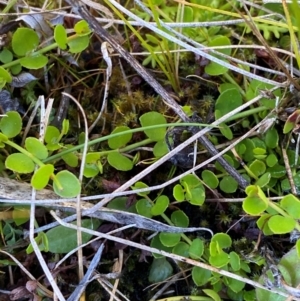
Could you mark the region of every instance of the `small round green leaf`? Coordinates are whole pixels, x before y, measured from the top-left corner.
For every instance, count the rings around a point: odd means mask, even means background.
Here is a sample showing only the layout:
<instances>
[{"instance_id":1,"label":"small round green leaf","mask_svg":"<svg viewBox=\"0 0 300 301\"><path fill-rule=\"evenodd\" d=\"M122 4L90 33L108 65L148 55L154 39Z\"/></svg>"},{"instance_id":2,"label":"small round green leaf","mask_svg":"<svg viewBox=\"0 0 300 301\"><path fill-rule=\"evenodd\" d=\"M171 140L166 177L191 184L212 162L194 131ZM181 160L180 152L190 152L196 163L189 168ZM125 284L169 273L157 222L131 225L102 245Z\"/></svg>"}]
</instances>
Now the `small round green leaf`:
<instances>
[{"instance_id":1,"label":"small round green leaf","mask_svg":"<svg viewBox=\"0 0 300 301\"><path fill-rule=\"evenodd\" d=\"M288 178L284 178L281 182L281 187L283 191L289 191L291 190L291 186L290 182ZM293 178L297 193L299 194L300 188L300 174L298 171L294 176Z\"/></svg>"},{"instance_id":2,"label":"small round green leaf","mask_svg":"<svg viewBox=\"0 0 300 301\"><path fill-rule=\"evenodd\" d=\"M48 151L44 144L36 138L32 137L28 137L25 141L25 146L27 150L37 158L42 160L47 158L48 156Z\"/></svg>"},{"instance_id":3,"label":"small round green leaf","mask_svg":"<svg viewBox=\"0 0 300 301\"><path fill-rule=\"evenodd\" d=\"M293 218L296 219L300 219L300 202L298 198L291 194L284 196L280 202L281 207Z\"/></svg>"},{"instance_id":4,"label":"small round green leaf","mask_svg":"<svg viewBox=\"0 0 300 301\"><path fill-rule=\"evenodd\" d=\"M253 174L257 176L257 177L260 176L265 173L266 169L266 166L264 162L260 160L256 160L258 159L254 160L249 166L250 171L251 170Z\"/></svg>"},{"instance_id":5,"label":"small round green leaf","mask_svg":"<svg viewBox=\"0 0 300 301\"><path fill-rule=\"evenodd\" d=\"M146 184L140 181L136 182L132 187L132 189L142 189L150 187ZM147 191L138 193L137 194L141 196L145 196L149 194L150 192L151 191Z\"/></svg>"},{"instance_id":6,"label":"small round green leaf","mask_svg":"<svg viewBox=\"0 0 300 301\"><path fill-rule=\"evenodd\" d=\"M266 154L266 149L263 147L255 147L253 150L253 154L257 156L262 156Z\"/></svg>"},{"instance_id":7,"label":"small round green leaf","mask_svg":"<svg viewBox=\"0 0 300 301\"><path fill-rule=\"evenodd\" d=\"M181 210L175 210L171 215L171 220L175 226L180 227L184 227L182 228L188 227L189 223L189 219L187 215Z\"/></svg>"},{"instance_id":8,"label":"small round green leaf","mask_svg":"<svg viewBox=\"0 0 300 301\"><path fill-rule=\"evenodd\" d=\"M150 246L159 250L166 251L166 252L170 252L172 251L172 247L167 247L162 244L160 240L159 235L155 235L151 241ZM154 258L161 258L165 256L156 253L152 253Z\"/></svg>"},{"instance_id":9,"label":"small round green leaf","mask_svg":"<svg viewBox=\"0 0 300 301\"><path fill-rule=\"evenodd\" d=\"M187 175L180 179L181 184L182 183L186 183L188 186L188 187L192 188L196 187L201 184L201 182L198 177L192 174L188 174L190 175Z\"/></svg>"},{"instance_id":10,"label":"small round green leaf","mask_svg":"<svg viewBox=\"0 0 300 301\"><path fill-rule=\"evenodd\" d=\"M271 230L273 233L278 234L285 234L289 233L295 228L296 222L293 218L280 216L278 215L273 215L268 221L268 225Z\"/></svg>"},{"instance_id":11,"label":"small round green leaf","mask_svg":"<svg viewBox=\"0 0 300 301\"><path fill-rule=\"evenodd\" d=\"M149 200L145 199L140 199L136 204L136 209L138 213L139 214L146 217L151 218L152 216L151 210L153 205L152 204Z\"/></svg>"},{"instance_id":12,"label":"small round green leaf","mask_svg":"<svg viewBox=\"0 0 300 301\"><path fill-rule=\"evenodd\" d=\"M62 127L61 132L64 136L65 135L69 132L70 125L70 121L68 119L64 119L62 123Z\"/></svg>"},{"instance_id":13,"label":"small round green leaf","mask_svg":"<svg viewBox=\"0 0 300 301\"><path fill-rule=\"evenodd\" d=\"M66 170L65 170L58 172L55 176L57 180L53 182L53 188L56 194L62 197L63 198L71 198L75 197L80 193L81 189L81 184L77 177L73 174ZM58 181L62 188L58 187L57 182Z\"/></svg>"},{"instance_id":14,"label":"small round green leaf","mask_svg":"<svg viewBox=\"0 0 300 301\"><path fill-rule=\"evenodd\" d=\"M71 167L77 167L78 165L78 156L73 152L69 153L68 153L62 156L62 158L66 164L70 166Z\"/></svg>"},{"instance_id":15,"label":"small round green leaf","mask_svg":"<svg viewBox=\"0 0 300 301\"><path fill-rule=\"evenodd\" d=\"M32 29L27 28L23 27L21 27L17 29L13 35L12 40L12 48L15 54L19 56L24 56L36 49L39 44L39 38L36 32Z\"/></svg>"},{"instance_id":16,"label":"small round green leaf","mask_svg":"<svg viewBox=\"0 0 300 301\"><path fill-rule=\"evenodd\" d=\"M17 75L22 71L22 67L21 64L18 63L16 64L10 68L10 70L13 75Z\"/></svg>"},{"instance_id":17,"label":"small round green leaf","mask_svg":"<svg viewBox=\"0 0 300 301\"><path fill-rule=\"evenodd\" d=\"M77 53L81 52L87 48L89 44L90 40L89 36L85 35L87 36L78 36L73 38L67 43L69 47L69 51L72 53Z\"/></svg>"},{"instance_id":18,"label":"small round green leaf","mask_svg":"<svg viewBox=\"0 0 300 301\"><path fill-rule=\"evenodd\" d=\"M46 235L48 239L49 245L49 251L55 254L60 254L67 253L71 251L77 247L77 230L73 229L62 226L58 226L47 231ZM93 230L97 229L101 223L101 221L97 219L86 219L82 221L82 227ZM87 243L93 235L83 232L82 233L82 242ZM77 224L74 221L73 224Z\"/></svg>"},{"instance_id":19,"label":"small round green leaf","mask_svg":"<svg viewBox=\"0 0 300 301\"><path fill-rule=\"evenodd\" d=\"M28 56L20 59L20 64L24 67L30 69L39 69L47 65L48 61L48 58L45 56L41 54L33 54L35 55Z\"/></svg>"},{"instance_id":20,"label":"small round green leaf","mask_svg":"<svg viewBox=\"0 0 300 301\"><path fill-rule=\"evenodd\" d=\"M133 167L133 162L128 158L121 154L117 152L113 152L108 154L107 159L109 164L116 169L122 171L127 171L132 169Z\"/></svg>"},{"instance_id":21,"label":"small round green leaf","mask_svg":"<svg viewBox=\"0 0 300 301\"><path fill-rule=\"evenodd\" d=\"M159 158L163 156L169 152L167 151L169 151L166 143L165 140L161 140L161 141L156 142L153 148L153 153L156 158Z\"/></svg>"},{"instance_id":22,"label":"small round green leaf","mask_svg":"<svg viewBox=\"0 0 300 301\"><path fill-rule=\"evenodd\" d=\"M232 241L230 236L228 234L222 233L217 233L212 237L211 242L217 242L220 248L228 248L232 245Z\"/></svg>"},{"instance_id":23,"label":"small round green leaf","mask_svg":"<svg viewBox=\"0 0 300 301\"><path fill-rule=\"evenodd\" d=\"M0 77L2 80L2 81L6 83L6 82L10 83L12 80L12 78L10 74L7 70L2 67L0 67Z\"/></svg>"},{"instance_id":24,"label":"small round green leaf","mask_svg":"<svg viewBox=\"0 0 300 301\"><path fill-rule=\"evenodd\" d=\"M15 153L10 155L6 158L5 163L6 168L7 168L15 172L22 173L30 173L34 171L34 167L35 167L34 163L31 158L30 158L24 154L20 153Z\"/></svg>"},{"instance_id":25,"label":"small round green leaf","mask_svg":"<svg viewBox=\"0 0 300 301\"><path fill-rule=\"evenodd\" d=\"M13 55L11 51L6 48L2 48L4 49L0 52L0 61L5 64L6 63L8 63L12 61L13 59ZM1 78L1 73L0 76Z\"/></svg>"},{"instance_id":26,"label":"small round green leaf","mask_svg":"<svg viewBox=\"0 0 300 301\"><path fill-rule=\"evenodd\" d=\"M127 197L117 197L112 200L107 204L107 208L124 211L128 212L137 213L135 206L135 204L134 204L129 207L128 206L128 201Z\"/></svg>"},{"instance_id":27,"label":"small round green leaf","mask_svg":"<svg viewBox=\"0 0 300 301\"><path fill-rule=\"evenodd\" d=\"M189 245L187 243L183 242L179 242L172 250L172 253L176 254L180 256L187 257L189 256Z\"/></svg>"},{"instance_id":28,"label":"small round green leaf","mask_svg":"<svg viewBox=\"0 0 300 301\"><path fill-rule=\"evenodd\" d=\"M297 254L297 250L295 248L291 248L288 252L284 254L279 263L278 266L279 271L285 282L289 285L296 286L296 283L299 283L300 276L299 271L300 266L300 262L299 258Z\"/></svg>"},{"instance_id":29,"label":"small round green leaf","mask_svg":"<svg viewBox=\"0 0 300 301\"><path fill-rule=\"evenodd\" d=\"M30 207L26 206L14 206L14 209L12 213L12 218L17 226L19 226L27 222L30 218Z\"/></svg>"},{"instance_id":30,"label":"small round green leaf","mask_svg":"<svg viewBox=\"0 0 300 301\"><path fill-rule=\"evenodd\" d=\"M257 221L256 223L260 230L261 229L263 231L264 235L272 235L274 234L269 227L268 223L268 219L273 215L269 214L263 214Z\"/></svg>"},{"instance_id":31,"label":"small round green leaf","mask_svg":"<svg viewBox=\"0 0 300 301\"><path fill-rule=\"evenodd\" d=\"M159 235L160 240L162 244L168 247L173 247L178 244L181 238L181 234L179 233L169 233L161 232Z\"/></svg>"},{"instance_id":32,"label":"small round green leaf","mask_svg":"<svg viewBox=\"0 0 300 301\"><path fill-rule=\"evenodd\" d=\"M190 246L189 250L189 254L192 259L199 260L203 254L204 250L204 245L203 240L199 239L201 238L197 238L193 240L191 245Z\"/></svg>"},{"instance_id":33,"label":"small round green leaf","mask_svg":"<svg viewBox=\"0 0 300 301\"><path fill-rule=\"evenodd\" d=\"M268 208L269 204L269 200L268 199L265 195L264 193L259 186L251 185L246 188L245 192L246 192L248 196L245 199L243 203L243 208L246 213L253 215L257 215L261 213Z\"/></svg>"},{"instance_id":34,"label":"small round green leaf","mask_svg":"<svg viewBox=\"0 0 300 301\"><path fill-rule=\"evenodd\" d=\"M277 131L275 127L272 127L272 128L268 130L265 136L265 142L268 147L272 149L278 146L279 138L279 136Z\"/></svg>"},{"instance_id":35,"label":"small round green leaf","mask_svg":"<svg viewBox=\"0 0 300 301\"><path fill-rule=\"evenodd\" d=\"M155 203L151 209L151 214L155 216L163 214L168 207L169 203L169 198L163 194L156 199Z\"/></svg>"},{"instance_id":36,"label":"small round green leaf","mask_svg":"<svg viewBox=\"0 0 300 301\"><path fill-rule=\"evenodd\" d=\"M204 269L200 267L194 266L192 269L192 278L195 284L200 287L206 284L209 280L211 276L211 271L209 270Z\"/></svg>"},{"instance_id":37,"label":"small round green leaf","mask_svg":"<svg viewBox=\"0 0 300 301\"><path fill-rule=\"evenodd\" d=\"M243 204L243 210L247 213L251 215L258 215L260 214L268 208L268 204L265 203L261 198L257 197L249 197L249 196L245 198Z\"/></svg>"},{"instance_id":38,"label":"small round green leaf","mask_svg":"<svg viewBox=\"0 0 300 301\"><path fill-rule=\"evenodd\" d=\"M277 156L275 154L272 154L268 155L266 159L266 163L268 167L272 167L276 165L278 161Z\"/></svg>"},{"instance_id":39,"label":"small round green leaf","mask_svg":"<svg viewBox=\"0 0 300 301\"><path fill-rule=\"evenodd\" d=\"M184 176L180 181L185 190L185 196L186 200L190 202L191 204L200 206L204 203L205 199L205 190L203 185L197 176L190 174L191 175Z\"/></svg>"},{"instance_id":40,"label":"small round green leaf","mask_svg":"<svg viewBox=\"0 0 300 301\"><path fill-rule=\"evenodd\" d=\"M205 199L205 190L202 184L195 188L189 189L186 193L186 198L191 204L195 205L200 206L204 203Z\"/></svg>"},{"instance_id":41,"label":"small round green leaf","mask_svg":"<svg viewBox=\"0 0 300 301\"><path fill-rule=\"evenodd\" d=\"M208 44L210 47L217 46L227 46L231 45L231 41L230 40L227 36L217 35L211 39ZM228 48L224 47L224 49L218 49L217 51L224 54L229 55L231 54L231 48Z\"/></svg>"},{"instance_id":42,"label":"small round green leaf","mask_svg":"<svg viewBox=\"0 0 300 301\"><path fill-rule=\"evenodd\" d=\"M228 68L223 65L220 64L212 61L206 66L205 67L205 71L208 75L215 76L225 74L228 70ZM223 61L228 63L228 61L226 60L221 60Z\"/></svg>"},{"instance_id":43,"label":"small round green leaf","mask_svg":"<svg viewBox=\"0 0 300 301\"><path fill-rule=\"evenodd\" d=\"M86 156L86 163L96 163L99 159L100 161L100 156L99 152L89 152Z\"/></svg>"},{"instance_id":44,"label":"small round green leaf","mask_svg":"<svg viewBox=\"0 0 300 301\"><path fill-rule=\"evenodd\" d=\"M86 35L87 35L92 32L91 31L88 24L85 20L81 20L75 24L74 29L77 34L81 36Z\"/></svg>"},{"instance_id":45,"label":"small round green leaf","mask_svg":"<svg viewBox=\"0 0 300 301\"><path fill-rule=\"evenodd\" d=\"M244 140L243 143L245 147L245 151L243 155L243 159L247 162L250 162L254 157L253 150L255 147L255 146L252 140L248 138Z\"/></svg>"},{"instance_id":46,"label":"small round green leaf","mask_svg":"<svg viewBox=\"0 0 300 301\"><path fill-rule=\"evenodd\" d=\"M167 124L167 122L164 116L157 112L154 111L143 114L139 119L142 126L143 127L161 124ZM162 127L160 128L153 129L147 130L145 130L145 134L151 139L155 141L163 140L165 136L166 132L166 127Z\"/></svg>"},{"instance_id":47,"label":"small round green leaf","mask_svg":"<svg viewBox=\"0 0 300 301\"><path fill-rule=\"evenodd\" d=\"M60 132L56 127L52 126L48 126L46 131L45 138L45 142L52 144L58 143L59 142L58 140L60 136Z\"/></svg>"},{"instance_id":48,"label":"small round green leaf","mask_svg":"<svg viewBox=\"0 0 300 301\"><path fill-rule=\"evenodd\" d=\"M218 293L210 289L203 289L203 292L210 297L215 301L221 301L221 299L218 294Z\"/></svg>"},{"instance_id":49,"label":"small round green leaf","mask_svg":"<svg viewBox=\"0 0 300 301\"><path fill-rule=\"evenodd\" d=\"M236 192L237 188L238 188L238 184L236 180L230 176L228 175L229 176L224 176L221 180L219 185L221 190L226 193L232 193Z\"/></svg>"},{"instance_id":50,"label":"small round green leaf","mask_svg":"<svg viewBox=\"0 0 300 301\"><path fill-rule=\"evenodd\" d=\"M150 283L155 283L163 281L169 277L170 277L173 271L173 269L171 265L166 259L167 258L157 258L159 259L154 259L151 265L148 279Z\"/></svg>"},{"instance_id":51,"label":"small round green leaf","mask_svg":"<svg viewBox=\"0 0 300 301\"><path fill-rule=\"evenodd\" d=\"M127 133L120 136L108 138L108 144L111 149L117 149L126 146L126 145L132 138L132 133ZM130 128L126 126L119 126L114 129L111 134L121 133L122 132L130 130Z\"/></svg>"},{"instance_id":52,"label":"small round green leaf","mask_svg":"<svg viewBox=\"0 0 300 301\"><path fill-rule=\"evenodd\" d=\"M86 178L90 178L94 177L99 174L99 169L96 163L87 163L87 165L86 163L84 167L84 171L83 173Z\"/></svg>"},{"instance_id":53,"label":"small round green leaf","mask_svg":"<svg viewBox=\"0 0 300 301\"><path fill-rule=\"evenodd\" d=\"M222 123L221 125L220 123L220 131L224 137L228 139L228 140L232 140L233 138L233 133L230 127L225 124L226 123ZM215 118L218 119L222 117L221 111L217 110L215 110Z\"/></svg>"},{"instance_id":54,"label":"small round green leaf","mask_svg":"<svg viewBox=\"0 0 300 301\"><path fill-rule=\"evenodd\" d=\"M208 170L203 170L201 174L201 176L205 184L212 189L214 189L218 187L219 183L219 181L215 174L212 171Z\"/></svg>"},{"instance_id":55,"label":"small round green leaf","mask_svg":"<svg viewBox=\"0 0 300 301\"><path fill-rule=\"evenodd\" d=\"M184 190L180 184L176 184L173 188L173 195L176 200L176 201L180 202L184 201L185 197L184 194Z\"/></svg>"},{"instance_id":56,"label":"small round green leaf","mask_svg":"<svg viewBox=\"0 0 300 301\"><path fill-rule=\"evenodd\" d=\"M192 8L193 7L190 7L186 6L185 8L184 6L183 17L183 22L193 22L194 18L194 12Z\"/></svg>"},{"instance_id":57,"label":"small round green leaf","mask_svg":"<svg viewBox=\"0 0 300 301\"><path fill-rule=\"evenodd\" d=\"M54 38L59 47L63 50L65 50L67 47L67 35L66 30L63 25L59 24L55 27L54 32Z\"/></svg>"},{"instance_id":58,"label":"small round green leaf","mask_svg":"<svg viewBox=\"0 0 300 301\"><path fill-rule=\"evenodd\" d=\"M21 117L19 113L14 111L11 111L6 113L7 116L2 117L0 123L0 129L4 135L5 135L9 138L12 138L18 135L20 132L22 128L22 121Z\"/></svg>"},{"instance_id":59,"label":"small round green leaf","mask_svg":"<svg viewBox=\"0 0 300 301\"><path fill-rule=\"evenodd\" d=\"M37 170L35 172L31 179L31 185L37 190L45 188L49 181L50 177L54 172L54 166L51 164L47 164L41 167Z\"/></svg>"},{"instance_id":60,"label":"small round green leaf","mask_svg":"<svg viewBox=\"0 0 300 301\"><path fill-rule=\"evenodd\" d=\"M209 249L210 253L211 256L215 256L220 253L220 249L217 242L211 241L209 245Z\"/></svg>"},{"instance_id":61,"label":"small round green leaf","mask_svg":"<svg viewBox=\"0 0 300 301\"><path fill-rule=\"evenodd\" d=\"M230 264L234 272L239 271L241 267L240 261L240 257L239 256L236 252L232 251L232 253L231 251L229 255L230 257Z\"/></svg>"},{"instance_id":62,"label":"small round green leaf","mask_svg":"<svg viewBox=\"0 0 300 301\"><path fill-rule=\"evenodd\" d=\"M277 179L283 177L286 173L286 168L284 166L277 164L274 166L269 168L267 171L271 173L272 178L276 178Z\"/></svg>"},{"instance_id":63,"label":"small round green leaf","mask_svg":"<svg viewBox=\"0 0 300 301\"><path fill-rule=\"evenodd\" d=\"M215 109L215 110L220 111L220 116L217 117L219 117L223 116L228 113L232 111L241 105L242 105L243 102L241 93L236 89L229 89L221 93L216 102Z\"/></svg>"},{"instance_id":64,"label":"small round green leaf","mask_svg":"<svg viewBox=\"0 0 300 301\"><path fill-rule=\"evenodd\" d=\"M228 286L234 293L238 293L242 291L242 290L245 286L245 283L241 281L234 279L227 277L229 278L226 278L225 282Z\"/></svg>"},{"instance_id":65,"label":"small round green leaf","mask_svg":"<svg viewBox=\"0 0 300 301\"><path fill-rule=\"evenodd\" d=\"M246 152L246 148L245 144L241 143L240 143L236 146L236 150L238 154L238 155L242 157L245 152Z\"/></svg>"},{"instance_id":66,"label":"small round green leaf","mask_svg":"<svg viewBox=\"0 0 300 301\"><path fill-rule=\"evenodd\" d=\"M209 263L213 266L220 268L228 264L229 262L229 255L226 253L222 251L215 256L210 256L209 259Z\"/></svg>"},{"instance_id":67,"label":"small round green leaf","mask_svg":"<svg viewBox=\"0 0 300 301\"><path fill-rule=\"evenodd\" d=\"M270 182L271 178L271 174L268 172L267 172L261 176L256 182L255 185L256 185L262 188L263 187L265 187Z\"/></svg>"}]
</instances>

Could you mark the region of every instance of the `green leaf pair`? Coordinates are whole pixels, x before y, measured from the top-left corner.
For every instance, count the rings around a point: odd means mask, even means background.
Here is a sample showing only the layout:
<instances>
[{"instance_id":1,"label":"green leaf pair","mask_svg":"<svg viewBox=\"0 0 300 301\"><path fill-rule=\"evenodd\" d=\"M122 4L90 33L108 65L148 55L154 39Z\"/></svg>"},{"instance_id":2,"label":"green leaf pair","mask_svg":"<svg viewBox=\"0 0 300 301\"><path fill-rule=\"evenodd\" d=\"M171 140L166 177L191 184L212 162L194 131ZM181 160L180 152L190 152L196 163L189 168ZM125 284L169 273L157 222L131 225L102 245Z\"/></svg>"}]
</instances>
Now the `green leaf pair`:
<instances>
[{"instance_id":1,"label":"green leaf pair","mask_svg":"<svg viewBox=\"0 0 300 301\"><path fill-rule=\"evenodd\" d=\"M153 203L147 198L143 198L138 200L136 204L136 209L138 213L139 214L144 216L150 218L153 216L157 216L163 214L168 207L169 205L169 199L168 197L164 195L160 195ZM137 182L133 187L132 185L132 189L138 189L147 188L148 186L142 182ZM141 196L146 196L150 192L142 192L137 194Z\"/></svg>"},{"instance_id":2,"label":"green leaf pair","mask_svg":"<svg viewBox=\"0 0 300 301\"><path fill-rule=\"evenodd\" d=\"M173 247L177 246L180 242L181 238L181 233L167 233L163 232L159 234L159 238L162 244L167 247ZM180 227L188 227L189 223L189 219L185 213L181 210L175 210L171 215L171 220L174 225Z\"/></svg>"},{"instance_id":3,"label":"green leaf pair","mask_svg":"<svg viewBox=\"0 0 300 301\"><path fill-rule=\"evenodd\" d=\"M111 135L112 135L124 132L124 134L120 136L113 137L113 136L108 139L108 144L111 149L116 151L110 151L107 156L107 160L109 164L116 169L122 171L128 171L132 169L134 165L134 161L127 156L121 153L122 148L125 148L127 144L131 141L132 137L132 133L128 132L130 128L126 126L118 126L112 131ZM152 141L157 143L154 146L154 155L157 157L163 156L168 151L164 139L166 131L166 127L161 127L161 128L145 130L145 135ZM141 126L144 127L162 124L166 124L167 127L167 122L164 116L157 112L153 111L144 114L139 118ZM95 166L98 162L89 160L86 162L94 165L89 167L89 173L95 176L98 168ZM96 159L99 163L100 156ZM85 176L88 174L85 172Z\"/></svg>"},{"instance_id":4,"label":"green leaf pair","mask_svg":"<svg viewBox=\"0 0 300 301\"><path fill-rule=\"evenodd\" d=\"M54 38L59 47L63 50L66 50L68 46L69 48L69 52L72 53L77 53L81 52L87 48L89 44L91 31L89 27L87 22L85 20L81 20L75 24L74 29L76 33L76 35L68 38L66 30L64 26L60 24L55 27L54 34Z\"/></svg>"},{"instance_id":5,"label":"green leaf pair","mask_svg":"<svg viewBox=\"0 0 300 301\"><path fill-rule=\"evenodd\" d=\"M284 196L279 203L276 204L267 198L264 193L259 186L252 185L246 188L246 192L248 196L245 199L243 203L243 208L245 212L251 215L261 215L257 222L258 227L262 230L265 235L281 234L285 234L290 233L296 226L299 230L299 225L297 221L300 219L300 202L298 198L291 194Z\"/></svg>"},{"instance_id":6,"label":"green leaf pair","mask_svg":"<svg viewBox=\"0 0 300 301\"><path fill-rule=\"evenodd\" d=\"M224 233L217 233L212 237L209 248L210 250L210 255L209 260L210 264L216 267L220 268L228 264L230 260L230 259L229 255L225 252L223 250L224 248L228 248L230 247L232 243L231 239L229 235Z\"/></svg>"},{"instance_id":7,"label":"green leaf pair","mask_svg":"<svg viewBox=\"0 0 300 301\"><path fill-rule=\"evenodd\" d=\"M204 203L205 197L205 189L203 185L197 176L191 174L184 177L180 180L180 184L175 185L173 189L173 195L176 200L176 201L181 202L185 200L189 201L191 204L200 206Z\"/></svg>"},{"instance_id":8,"label":"green leaf pair","mask_svg":"<svg viewBox=\"0 0 300 301\"><path fill-rule=\"evenodd\" d=\"M37 48L40 43L39 37L37 33L33 29L20 27L16 30L12 37L12 49L17 56L20 57L20 65L26 68L31 69L38 69L44 67L48 62L48 58L41 54L36 52Z\"/></svg>"}]
</instances>

